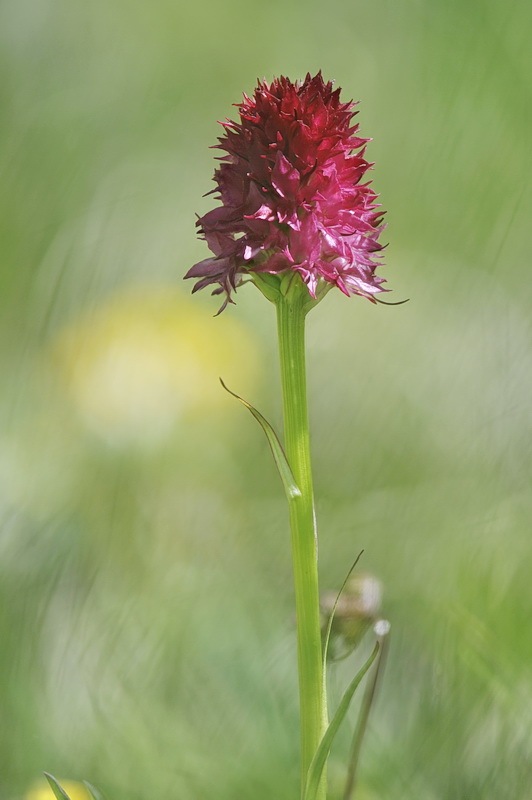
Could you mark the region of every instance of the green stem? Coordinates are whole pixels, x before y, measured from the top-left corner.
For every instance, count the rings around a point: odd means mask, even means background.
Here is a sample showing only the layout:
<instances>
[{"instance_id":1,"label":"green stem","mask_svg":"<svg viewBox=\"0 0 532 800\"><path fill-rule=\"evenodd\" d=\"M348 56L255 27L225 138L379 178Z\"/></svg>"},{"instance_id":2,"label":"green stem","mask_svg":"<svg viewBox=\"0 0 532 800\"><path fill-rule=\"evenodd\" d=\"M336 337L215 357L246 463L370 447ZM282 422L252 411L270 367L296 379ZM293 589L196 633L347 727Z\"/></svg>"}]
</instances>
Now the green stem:
<instances>
[{"instance_id":1,"label":"green stem","mask_svg":"<svg viewBox=\"0 0 532 800\"><path fill-rule=\"evenodd\" d=\"M284 435L286 455L302 495L289 502L297 624L297 638L300 708L302 788L304 788L308 769L327 726L327 712L323 676L319 599L317 549L306 390L305 347L305 304L309 302L306 287L304 291L289 291L286 296L282 295L276 300L284 415ZM326 800L326 780L324 775L317 800Z\"/></svg>"}]
</instances>

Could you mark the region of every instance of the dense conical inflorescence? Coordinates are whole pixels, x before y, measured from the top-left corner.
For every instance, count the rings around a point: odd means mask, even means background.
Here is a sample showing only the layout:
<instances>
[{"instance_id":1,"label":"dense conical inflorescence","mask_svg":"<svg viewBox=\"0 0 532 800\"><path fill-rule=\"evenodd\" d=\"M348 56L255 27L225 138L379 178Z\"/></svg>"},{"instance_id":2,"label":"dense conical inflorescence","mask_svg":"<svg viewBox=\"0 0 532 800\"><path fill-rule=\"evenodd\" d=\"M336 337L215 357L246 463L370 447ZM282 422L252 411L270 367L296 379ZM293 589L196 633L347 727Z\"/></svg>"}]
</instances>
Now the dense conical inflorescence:
<instances>
[{"instance_id":1,"label":"dense conical inflorescence","mask_svg":"<svg viewBox=\"0 0 532 800\"><path fill-rule=\"evenodd\" d=\"M355 102L340 102L340 89L333 89L332 82L324 83L321 73L294 83L283 76L268 83L260 80L252 97L245 96L239 106L239 122L223 121L224 133L217 146L223 153L214 175L215 189L221 204L198 219L197 225L214 255L194 265L185 277L198 279L193 291L212 285L216 294L225 294L224 308L243 277L261 273L277 275L294 271L300 274L311 296L315 297L321 286L336 285L343 293L362 295L372 300L382 290L384 279L375 275L382 246L378 241L383 225L376 194L363 178L371 165L363 158L367 140L357 136L358 125L354 124Z\"/></svg>"}]
</instances>

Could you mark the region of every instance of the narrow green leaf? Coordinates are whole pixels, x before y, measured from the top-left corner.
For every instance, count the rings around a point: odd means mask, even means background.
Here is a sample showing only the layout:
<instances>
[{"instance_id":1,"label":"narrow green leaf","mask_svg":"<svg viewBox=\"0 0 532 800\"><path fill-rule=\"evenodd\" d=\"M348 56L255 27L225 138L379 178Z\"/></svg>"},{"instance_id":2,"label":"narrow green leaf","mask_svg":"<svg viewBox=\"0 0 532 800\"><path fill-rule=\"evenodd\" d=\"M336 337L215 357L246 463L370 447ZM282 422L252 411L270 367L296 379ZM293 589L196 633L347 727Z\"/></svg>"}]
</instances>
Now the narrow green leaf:
<instances>
[{"instance_id":1,"label":"narrow green leaf","mask_svg":"<svg viewBox=\"0 0 532 800\"><path fill-rule=\"evenodd\" d=\"M346 689L337 710L326 731L314 756L308 772L304 796L304 800L316 800L317 793L323 771L335 737L346 715L356 690L375 659L379 650L379 642L377 642L370 656Z\"/></svg>"},{"instance_id":2,"label":"narrow green leaf","mask_svg":"<svg viewBox=\"0 0 532 800\"><path fill-rule=\"evenodd\" d=\"M44 772L44 774L57 800L70 800L69 796L54 777L51 774Z\"/></svg>"},{"instance_id":3,"label":"narrow green leaf","mask_svg":"<svg viewBox=\"0 0 532 800\"><path fill-rule=\"evenodd\" d=\"M103 794L95 787L89 782L84 780L83 783L89 793L94 800L104 800Z\"/></svg>"},{"instance_id":4,"label":"narrow green leaf","mask_svg":"<svg viewBox=\"0 0 532 800\"><path fill-rule=\"evenodd\" d=\"M241 397L229 389L220 377L220 383L225 390L243 404L260 424L266 436L272 452L274 460L283 483L287 497L289 501L301 496L301 491L297 485L291 469L279 439L273 428L267 420L251 405Z\"/></svg>"},{"instance_id":5,"label":"narrow green leaf","mask_svg":"<svg viewBox=\"0 0 532 800\"><path fill-rule=\"evenodd\" d=\"M365 550L361 550L349 570L335 599L328 621L324 643L323 652L323 676L324 688L326 691L326 683L327 661L328 651L334 617L342 593L347 583Z\"/></svg>"},{"instance_id":6,"label":"narrow green leaf","mask_svg":"<svg viewBox=\"0 0 532 800\"><path fill-rule=\"evenodd\" d=\"M344 793L344 800L351 800L354 794L356 784L357 770L362 746L372 705L375 698L379 679L383 670L389 643L390 624L387 620L381 619L375 624L374 629L380 648L372 670L367 682L360 709L359 716L354 732L351 746Z\"/></svg>"}]
</instances>

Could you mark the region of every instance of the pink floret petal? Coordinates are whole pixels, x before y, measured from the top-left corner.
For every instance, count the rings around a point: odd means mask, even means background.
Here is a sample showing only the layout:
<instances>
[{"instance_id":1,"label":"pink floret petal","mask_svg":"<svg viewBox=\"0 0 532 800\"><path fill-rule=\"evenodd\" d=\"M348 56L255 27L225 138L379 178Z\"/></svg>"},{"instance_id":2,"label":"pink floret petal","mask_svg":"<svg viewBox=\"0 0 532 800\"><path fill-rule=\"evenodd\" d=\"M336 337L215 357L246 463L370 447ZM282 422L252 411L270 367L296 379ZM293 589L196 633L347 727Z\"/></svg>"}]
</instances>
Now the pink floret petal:
<instances>
[{"instance_id":1,"label":"pink floret petal","mask_svg":"<svg viewBox=\"0 0 532 800\"><path fill-rule=\"evenodd\" d=\"M260 80L251 98L244 94L242 103L238 104L239 121L222 121L224 133L215 147L223 152L214 175L215 189L220 205L197 220L198 231L214 255L193 266L185 277L198 279L193 291L212 286L214 294L225 294L225 306L245 275L268 272L274 275L290 272L298 272L313 299L324 282L348 295L358 294L375 302L375 295L383 291L384 279L375 275L383 247L378 240L384 228L377 196L368 182L361 181L372 166L363 155L369 139L358 136L358 124L351 124L356 112L354 102L340 103L340 91L319 74L294 83L284 76L269 82Z\"/></svg>"}]
</instances>

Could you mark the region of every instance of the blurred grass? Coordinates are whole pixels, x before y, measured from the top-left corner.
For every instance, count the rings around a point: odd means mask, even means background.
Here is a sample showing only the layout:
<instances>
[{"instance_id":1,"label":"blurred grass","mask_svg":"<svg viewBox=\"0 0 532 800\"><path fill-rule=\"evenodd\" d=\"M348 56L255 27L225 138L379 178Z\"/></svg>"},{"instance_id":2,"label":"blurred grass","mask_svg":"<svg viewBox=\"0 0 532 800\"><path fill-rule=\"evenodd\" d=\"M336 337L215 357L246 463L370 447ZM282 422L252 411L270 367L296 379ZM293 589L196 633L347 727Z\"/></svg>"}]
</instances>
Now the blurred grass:
<instances>
[{"instance_id":1,"label":"blurred grass","mask_svg":"<svg viewBox=\"0 0 532 800\"><path fill-rule=\"evenodd\" d=\"M529 798L532 713L530 614L531 424L531 287L529 273L531 82L530 7L523 3L358 2L269 4L112 1L6 0L0 7L0 243L0 356L2 362L0 456L0 798L24 797L43 770L96 783L116 800L152 797L293 800L297 790L297 721L292 592L284 500L266 445L252 420L218 388L219 373L280 427L273 313L252 288L239 291L238 304L213 321L214 300L188 297L180 277L206 250L193 234L194 213L207 209L217 124L259 77L322 70L360 100L362 133L375 137L369 151L389 223L386 274L395 299L412 298L406 306L386 308L330 295L309 320L309 377L324 588L338 587L357 552L365 547L363 568L381 578L393 631L389 667L362 759L360 799L477 800ZM340 788L347 731L330 768ZM345 664L332 677L337 694L354 664Z\"/></svg>"}]
</instances>

